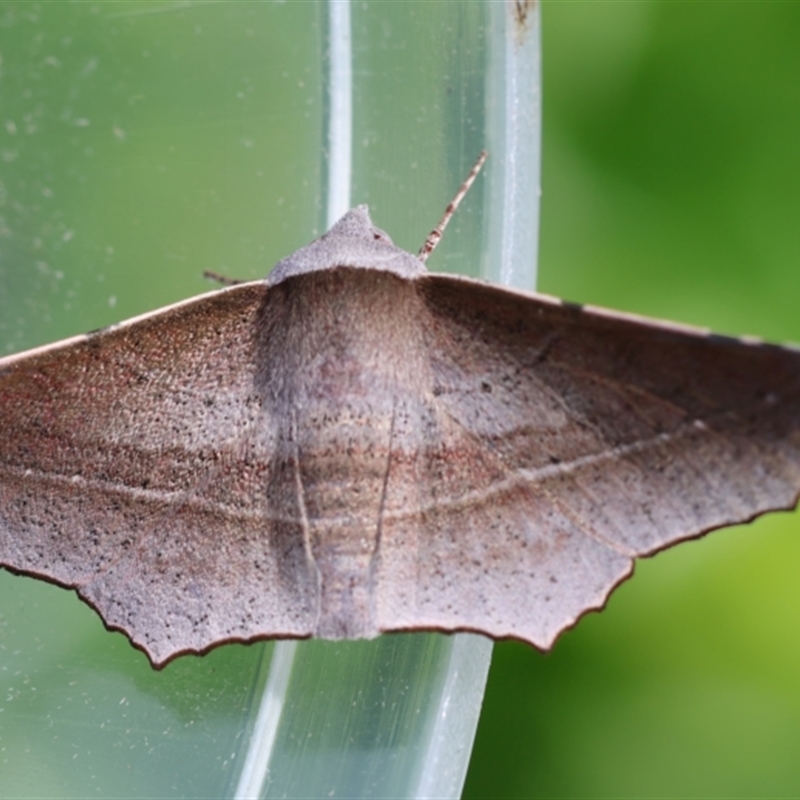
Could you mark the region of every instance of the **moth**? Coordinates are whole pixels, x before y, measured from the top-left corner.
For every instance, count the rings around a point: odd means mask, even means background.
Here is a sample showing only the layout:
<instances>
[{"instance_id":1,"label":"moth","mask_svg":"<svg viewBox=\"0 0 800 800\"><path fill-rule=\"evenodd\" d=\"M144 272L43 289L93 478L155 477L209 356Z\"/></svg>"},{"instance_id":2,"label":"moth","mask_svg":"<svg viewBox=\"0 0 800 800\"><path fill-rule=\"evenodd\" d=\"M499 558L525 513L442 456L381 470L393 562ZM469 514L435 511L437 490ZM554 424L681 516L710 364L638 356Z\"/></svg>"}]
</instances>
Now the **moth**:
<instances>
[{"instance_id":1,"label":"moth","mask_svg":"<svg viewBox=\"0 0 800 800\"><path fill-rule=\"evenodd\" d=\"M630 575L635 558L774 509L791 509L800 493L800 351L598 309L426 270L424 261L444 227L440 224L417 257L397 247L359 205L321 237L278 263L265 281L234 285L80 337L0 359L0 565L73 589L100 614L108 628L122 631L159 667L181 653L200 653L224 642L287 637L368 638L387 631L476 631L495 638L514 637L544 650L585 612L602 607L613 588Z\"/></svg>"}]
</instances>

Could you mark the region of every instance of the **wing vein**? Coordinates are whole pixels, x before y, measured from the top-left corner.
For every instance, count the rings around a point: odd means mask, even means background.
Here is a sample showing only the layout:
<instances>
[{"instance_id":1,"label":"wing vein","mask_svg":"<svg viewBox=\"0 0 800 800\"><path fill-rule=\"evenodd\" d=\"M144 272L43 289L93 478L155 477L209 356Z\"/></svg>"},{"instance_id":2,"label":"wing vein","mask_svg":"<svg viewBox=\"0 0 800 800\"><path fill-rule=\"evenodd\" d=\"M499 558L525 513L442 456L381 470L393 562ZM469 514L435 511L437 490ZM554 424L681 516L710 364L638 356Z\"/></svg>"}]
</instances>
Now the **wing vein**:
<instances>
[{"instance_id":1,"label":"wing vein","mask_svg":"<svg viewBox=\"0 0 800 800\"><path fill-rule=\"evenodd\" d=\"M370 558L369 569L369 596L370 608L373 621L377 619L376 596L376 582L378 561L380 556L380 550L382 542L383 524L386 515L385 509L388 492L388 486L392 463L392 453L396 419L396 399L394 399L392 409L387 450L386 467L384 472L376 528L375 545Z\"/></svg>"},{"instance_id":2,"label":"wing vein","mask_svg":"<svg viewBox=\"0 0 800 800\"><path fill-rule=\"evenodd\" d=\"M305 490L300 466L299 439L297 433L297 418L295 409L291 411L292 460L294 471L298 507L303 537L304 552L308 563L313 569L316 576L317 592L317 597L321 597L321 586L322 580L320 571L313 553L311 538L311 531L305 499ZM321 605L318 601L314 626L315 630L318 626L322 612Z\"/></svg>"}]
</instances>

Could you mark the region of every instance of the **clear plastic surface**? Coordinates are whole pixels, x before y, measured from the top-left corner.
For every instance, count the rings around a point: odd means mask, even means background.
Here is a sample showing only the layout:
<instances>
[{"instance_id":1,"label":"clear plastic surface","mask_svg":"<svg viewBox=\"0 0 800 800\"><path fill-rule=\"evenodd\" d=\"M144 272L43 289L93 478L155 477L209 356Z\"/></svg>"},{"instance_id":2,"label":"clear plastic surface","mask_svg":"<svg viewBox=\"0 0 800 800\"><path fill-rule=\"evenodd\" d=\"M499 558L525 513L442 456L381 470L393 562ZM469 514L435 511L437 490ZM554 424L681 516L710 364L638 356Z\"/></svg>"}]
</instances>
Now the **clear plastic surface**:
<instances>
[{"instance_id":1,"label":"clear plastic surface","mask_svg":"<svg viewBox=\"0 0 800 800\"><path fill-rule=\"evenodd\" d=\"M121 2L113 4L0 4L5 126L0 261L0 347L7 352L97 327L203 290L197 276L207 268L246 279L264 273L277 259L321 232L344 205L367 201L374 220L402 246L416 251L482 147L490 144L490 163L429 263L431 269L492 276L505 259L536 269L528 225L538 202L538 124L525 136L525 116L505 117L515 102L523 106L531 88L517 88L499 105L508 48L539 47L535 11L528 18L534 34L520 38L518 3L333 3L327 4ZM93 612L61 589L0 572L0 795L21 797L46 796L164 797L457 796L463 784L491 651L490 641L475 635L408 634L350 643L308 642L225 646L201 658L183 657L157 674L120 634L107 633ZM506 212L531 201L523 216ZM532 285L532 272L517 283Z\"/></svg>"},{"instance_id":2,"label":"clear plastic surface","mask_svg":"<svg viewBox=\"0 0 800 800\"><path fill-rule=\"evenodd\" d=\"M488 221L487 247L484 252L483 275L488 279L506 285L529 290L535 290L539 225L541 142L541 40L539 4L534 2L490 3L491 17L487 128L489 149L497 155L489 181L487 217Z\"/></svg>"}]
</instances>

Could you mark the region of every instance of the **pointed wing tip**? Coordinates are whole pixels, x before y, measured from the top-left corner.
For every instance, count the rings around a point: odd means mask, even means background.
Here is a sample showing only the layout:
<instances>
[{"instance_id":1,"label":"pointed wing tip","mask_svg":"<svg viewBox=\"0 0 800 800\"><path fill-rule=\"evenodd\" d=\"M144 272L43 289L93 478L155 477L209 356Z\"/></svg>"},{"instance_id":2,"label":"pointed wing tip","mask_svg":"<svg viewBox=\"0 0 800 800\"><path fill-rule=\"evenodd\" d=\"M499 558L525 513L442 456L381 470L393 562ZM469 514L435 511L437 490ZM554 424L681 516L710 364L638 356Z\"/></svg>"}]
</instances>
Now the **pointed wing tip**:
<instances>
[{"instance_id":1,"label":"pointed wing tip","mask_svg":"<svg viewBox=\"0 0 800 800\"><path fill-rule=\"evenodd\" d=\"M649 549L637 552L635 556L637 560L643 558L651 558L666 550L683 543L701 539L715 531L742 525L750 525L756 522L761 517L774 513L794 513L800 504L800 486L793 492L789 499L784 501L776 501L754 511L747 516L730 517L698 530L690 532L682 536L664 542L660 542Z\"/></svg>"}]
</instances>

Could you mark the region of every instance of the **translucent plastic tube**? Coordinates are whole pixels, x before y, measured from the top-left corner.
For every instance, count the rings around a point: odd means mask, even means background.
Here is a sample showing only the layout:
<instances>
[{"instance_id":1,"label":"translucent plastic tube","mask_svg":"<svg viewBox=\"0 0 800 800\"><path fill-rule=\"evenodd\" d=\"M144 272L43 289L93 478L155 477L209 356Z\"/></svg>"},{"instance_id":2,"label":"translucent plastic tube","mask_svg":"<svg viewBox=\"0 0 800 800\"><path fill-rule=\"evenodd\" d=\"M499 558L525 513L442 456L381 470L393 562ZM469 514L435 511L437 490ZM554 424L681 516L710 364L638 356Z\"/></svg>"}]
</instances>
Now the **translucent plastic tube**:
<instances>
[{"instance_id":1,"label":"translucent plastic tube","mask_svg":"<svg viewBox=\"0 0 800 800\"><path fill-rule=\"evenodd\" d=\"M370 797L454 797L460 794L469 761L490 658L490 643L484 638L466 634L447 637L421 634L386 637L370 643L293 643L276 645L257 721L252 731L250 763L260 763L260 773L245 770L236 796L286 797L325 796ZM494 158L489 171L489 189L484 196L484 275L510 285L532 287L535 281L539 186L539 17L520 18L518 4L490 3L485 21L487 75L484 124L486 140ZM349 167L356 144L348 138L359 126L340 118L353 109L351 77L371 71L354 72L347 46L358 40L349 31L350 12L348 0L333 0L330 4L328 159L328 226L350 205ZM458 185L468 164L454 157L448 174L452 188ZM371 87L363 84L355 95L369 103ZM360 175L358 182L369 185L370 175Z\"/></svg>"},{"instance_id":2,"label":"translucent plastic tube","mask_svg":"<svg viewBox=\"0 0 800 800\"><path fill-rule=\"evenodd\" d=\"M539 46L535 14L520 26L520 3L173 3L156 1L107 4L5 4L3 224L11 233L0 238L0 347L8 352L107 324L206 289L198 277L204 267L241 277L263 275L272 263L322 230L347 204L368 202L375 222L409 251L418 249L481 149L490 149L490 160L428 267L494 278L500 264L523 264L531 286L536 252L530 238L538 200L538 128L519 114L539 77L522 49ZM457 797L466 772L491 652L491 642L477 635L408 634L350 643L308 642L225 646L199 658L181 657L157 674L120 634L107 633L93 611L57 587L0 571L0 795L13 797L346 796ZM521 79L509 92L509 74Z\"/></svg>"},{"instance_id":3,"label":"translucent plastic tube","mask_svg":"<svg viewBox=\"0 0 800 800\"><path fill-rule=\"evenodd\" d=\"M484 277L505 285L531 290L535 289L539 226L541 142L541 79L540 16L538 3L506 2L490 4L492 22L487 97L489 104L487 124L489 146L496 158L490 174L487 211L489 230L483 265Z\"/></svg>"}]
</instances>

